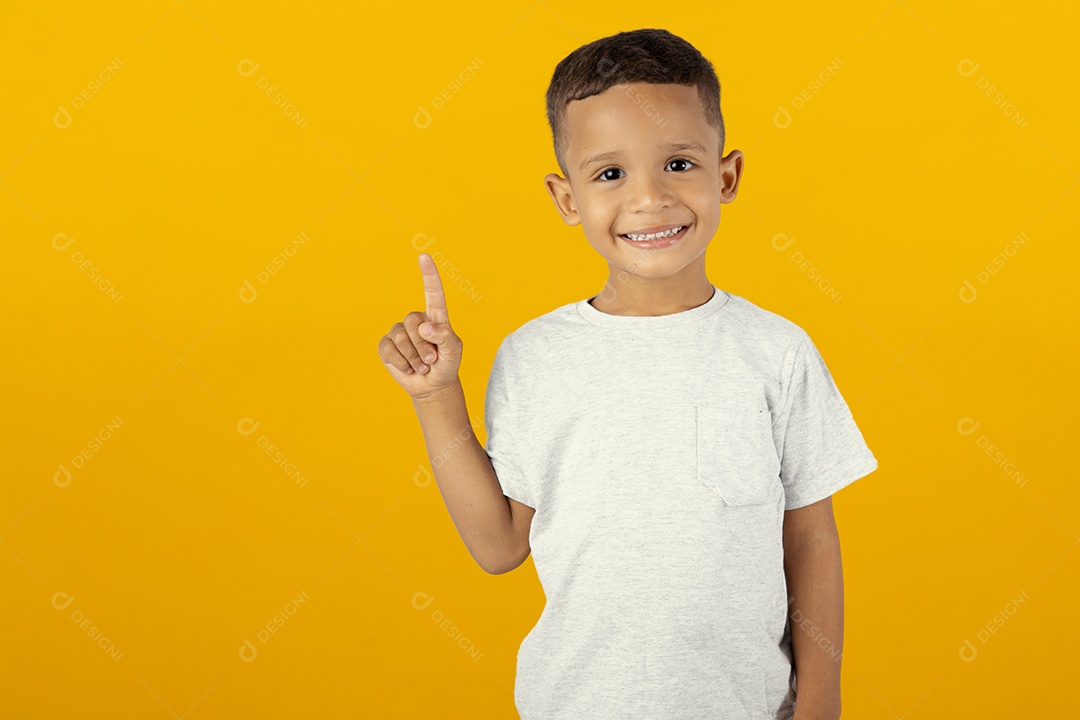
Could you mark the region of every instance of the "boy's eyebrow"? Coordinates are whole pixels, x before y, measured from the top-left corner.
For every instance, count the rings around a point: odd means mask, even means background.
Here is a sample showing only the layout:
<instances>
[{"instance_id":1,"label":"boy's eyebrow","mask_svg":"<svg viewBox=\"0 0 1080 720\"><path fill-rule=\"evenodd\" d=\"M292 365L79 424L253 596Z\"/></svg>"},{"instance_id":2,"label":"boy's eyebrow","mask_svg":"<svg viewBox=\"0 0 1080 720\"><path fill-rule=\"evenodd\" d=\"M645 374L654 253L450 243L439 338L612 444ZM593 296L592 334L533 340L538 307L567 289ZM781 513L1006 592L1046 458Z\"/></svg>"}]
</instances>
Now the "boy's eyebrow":
<instances>
[{"instance_id":1,"label":"boy's eyebrow","mask_svg":"<svg viewBox=\"0 0 1080 720\"><path fill-rule=\"evenodd\" d=\"M580 165L579 170L583 170L590 165L620 156L620 151L609 151L588 157ZM671 151L688 150L694 150L702 154L707 154L706 150L700 143L693 141L682 141L684 142L671 143L667 146ZM659 147L663 148L662 143Z\"/></svg>"}]
</instances>

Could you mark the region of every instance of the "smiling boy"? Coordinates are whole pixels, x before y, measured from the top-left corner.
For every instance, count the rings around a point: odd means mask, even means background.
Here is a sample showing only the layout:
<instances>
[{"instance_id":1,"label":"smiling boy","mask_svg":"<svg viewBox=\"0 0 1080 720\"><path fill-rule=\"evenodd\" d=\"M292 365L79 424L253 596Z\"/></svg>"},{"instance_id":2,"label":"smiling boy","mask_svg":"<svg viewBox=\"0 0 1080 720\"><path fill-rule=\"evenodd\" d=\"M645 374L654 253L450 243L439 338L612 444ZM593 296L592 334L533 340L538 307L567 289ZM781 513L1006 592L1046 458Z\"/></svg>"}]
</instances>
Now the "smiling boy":
<instances>
[{"instance_id":1,"label":"smiling boy","mask_svg":"<svg viewBox=\"0 0 1080 720\"><path fill-rule=\"evenodd\" d=\"M558 63L548 91L548 112L560 174L546 175L546 188L564 222L582 226L588 242L606 261L609 272L602 292L532 319L504 339L495 356L485 399L486 449L473 438L433 471L458 531L477 562L490 573L508 572L532 555L547 600L543 613L518 650L515 701L522 718L839 718L840 660L843 631L843 593L839 544L830 495L878 467L814 343L797 324L713 285L706 276L705 252L720 223L720 205L734 201L744 164L741 151L723 155L724 130L715 71L692 45L662 29L617 33L583 46ZM380 354L393 375L412 395L431 457L453 439L472 436L457 371L463 345L449 325L441 283L430 256L421 255L428 311L411 313L380 341Z\"/></svg>"}]
</instances>

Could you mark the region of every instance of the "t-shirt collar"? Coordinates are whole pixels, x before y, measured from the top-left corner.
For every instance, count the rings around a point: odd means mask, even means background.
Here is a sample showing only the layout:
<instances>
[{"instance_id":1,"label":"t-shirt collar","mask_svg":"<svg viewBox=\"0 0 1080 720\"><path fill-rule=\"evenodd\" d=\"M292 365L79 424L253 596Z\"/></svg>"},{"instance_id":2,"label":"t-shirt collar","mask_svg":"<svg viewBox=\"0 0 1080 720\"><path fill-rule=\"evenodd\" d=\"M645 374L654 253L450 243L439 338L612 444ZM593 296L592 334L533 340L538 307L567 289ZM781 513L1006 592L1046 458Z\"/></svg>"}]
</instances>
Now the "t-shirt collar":
<instances>
[{"instance_id":1,"label":"t-shirt collar","mask_svg":"<svg viewBox=\"0 0 1080 720\"><path fill-rule=\"evenodd\" d=\"M596 325L607 326L657 328L697 321L711 315L725 306L731 295L713 285L714 292L710 299L701 305L680 312L655 316L630 316L610 314L597 309L588 302L595 296L577 302L577 309L582 318Z\"/></svg>"}]
</instances>

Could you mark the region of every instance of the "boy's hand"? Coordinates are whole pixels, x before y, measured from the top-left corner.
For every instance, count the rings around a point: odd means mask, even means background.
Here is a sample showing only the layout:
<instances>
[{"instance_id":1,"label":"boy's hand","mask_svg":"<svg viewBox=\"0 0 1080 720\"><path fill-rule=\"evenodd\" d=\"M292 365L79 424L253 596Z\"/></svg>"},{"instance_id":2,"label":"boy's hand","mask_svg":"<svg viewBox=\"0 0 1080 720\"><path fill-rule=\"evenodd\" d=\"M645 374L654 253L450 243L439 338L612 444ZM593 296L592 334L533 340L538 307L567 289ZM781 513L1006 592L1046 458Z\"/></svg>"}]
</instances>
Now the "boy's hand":
<instances>
[{"instance_id":1,"label":"boy's hand","mask_svg":"<svg viewBox=\"0 0 1080 720\"><path fill-rule=\"evenodd\" d=\"M381 338L378 347L380 357L394 379L415 399L425 399L458 382L458 373L462 352L462 342L450 326L441 280L433 259L426 253L421 253L419 259L424 285L426 301L426 312L413 311L406 315L403 322L395 323L387 334ZM420 331L431 327L430 335Z\"/></svg>"}]
</instances>

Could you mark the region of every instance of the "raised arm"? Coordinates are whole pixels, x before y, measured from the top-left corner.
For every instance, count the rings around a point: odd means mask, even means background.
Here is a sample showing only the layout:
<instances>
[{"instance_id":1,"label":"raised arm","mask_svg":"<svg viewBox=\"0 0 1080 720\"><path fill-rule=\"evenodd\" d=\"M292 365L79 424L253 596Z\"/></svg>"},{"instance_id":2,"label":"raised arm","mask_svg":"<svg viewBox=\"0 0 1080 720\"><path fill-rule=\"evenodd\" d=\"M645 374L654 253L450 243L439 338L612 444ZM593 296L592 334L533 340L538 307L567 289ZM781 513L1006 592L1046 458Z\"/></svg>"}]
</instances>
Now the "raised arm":
<instances>
[{"instance_id":1,"label":"raised arm","mask_svg":"<svg viewBox=\"0 0 1080 720\"><path fill-rule=\"evenodd\" d=\"M422 252L419 259L425 290L426 310L410 312L381 339L378 348L380 357L392 376L410 395L421 426L436 482L453 521L470 554L485 572L500 574L518 567L529 555L528 533L534 510L504 495L489 457L472 430L459 375L463 344L451 327L440 277L431 255Z\"/></svg>"}]
</instances>

